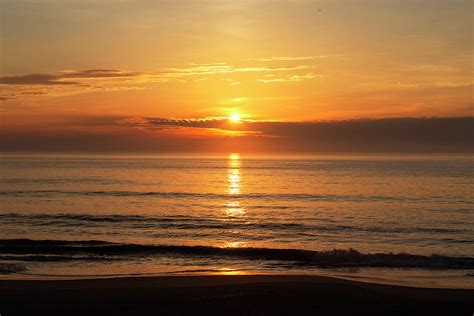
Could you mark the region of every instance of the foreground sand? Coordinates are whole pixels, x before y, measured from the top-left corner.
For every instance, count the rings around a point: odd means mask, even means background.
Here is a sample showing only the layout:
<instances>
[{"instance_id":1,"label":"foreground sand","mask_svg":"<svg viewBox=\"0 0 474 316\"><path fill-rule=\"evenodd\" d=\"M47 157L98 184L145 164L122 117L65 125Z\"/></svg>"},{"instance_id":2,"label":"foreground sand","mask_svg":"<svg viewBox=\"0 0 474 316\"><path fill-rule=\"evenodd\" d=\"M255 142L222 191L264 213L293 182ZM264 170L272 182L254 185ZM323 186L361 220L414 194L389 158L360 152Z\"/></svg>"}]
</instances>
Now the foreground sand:
<instances>
[{"instance_id":1,"label":"foreground sand","mask_svg":"<svg viewBox=\"0 0 474 316\"><path fill-rule=\"evenodd\" d=\"M363 283L324 277L302 276L278 276L258 275L256 276L184 276L56 281L0 281L0 314L5 316L16 315L205 315L349 315L357 314L397 315L413 312L422 315L471 315L474 311L474 290L426 289Z\"/></svg>"}]
</instances>

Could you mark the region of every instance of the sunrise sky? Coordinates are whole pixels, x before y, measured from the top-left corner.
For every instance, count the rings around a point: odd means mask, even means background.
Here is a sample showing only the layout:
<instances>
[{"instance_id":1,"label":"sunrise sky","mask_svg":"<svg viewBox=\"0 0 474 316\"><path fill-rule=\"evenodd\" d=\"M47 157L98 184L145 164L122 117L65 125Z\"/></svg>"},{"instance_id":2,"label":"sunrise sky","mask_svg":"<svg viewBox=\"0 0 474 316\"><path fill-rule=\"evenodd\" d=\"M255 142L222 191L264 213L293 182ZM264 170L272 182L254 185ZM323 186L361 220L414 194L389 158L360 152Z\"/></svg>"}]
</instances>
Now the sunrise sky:
<instances>
[{"instance_id":1,"label":"sunrise sky","mask_svg":"<svg viewBox=\"0 0 474 316\"><path fill-rule=\"evenodd\" d=\"M472 83L473 68L472 1L368 1L263 1L258 0L220 1L115 1L97 0L75 1L46 0L40 1L7 0L1 2L1 77L0 82L1 150L177 151L280 150L343 150L343 144L331 149L331 140L318 133L320 146L306 136L309 127L312 137L321 128L337 129L344 120L352 120L350 131L362 129L360 143L371 133L360 119L376 119L382 132L388 125L410 124L412 130L429 121L434 132L443 124L467 127L446 132L456 139L468 132L473 112ZM439 137L429 132L424 141L434 146L427 147L409 144L418 150L451 151L446 144L436 143ZM448 121L420 119L420 117L453 117ZM375 150L391 150L376 145ZM334 130L330 135L344 137ZM407 121L389 118L413 118Z\"/></svg>"}]
</instances>

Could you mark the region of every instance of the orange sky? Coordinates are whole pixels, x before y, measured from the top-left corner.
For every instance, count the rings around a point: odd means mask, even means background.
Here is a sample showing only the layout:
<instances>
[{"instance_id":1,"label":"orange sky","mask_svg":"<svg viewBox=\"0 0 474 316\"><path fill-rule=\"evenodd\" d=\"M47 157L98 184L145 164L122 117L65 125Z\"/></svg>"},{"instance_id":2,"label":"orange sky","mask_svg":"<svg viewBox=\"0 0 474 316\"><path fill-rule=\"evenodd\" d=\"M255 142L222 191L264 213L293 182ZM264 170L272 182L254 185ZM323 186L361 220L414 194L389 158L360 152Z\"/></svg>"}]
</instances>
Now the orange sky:
<instances>
[{"instance_id":1,"label":"orange sky","mask_svg":"<svg viewBox=\"0 0 474 316\"><path fill-rule=\"evenodd\" d=\"M181 120L214 120L236 114L245 120L291 122L369 118L418 117L459 117L472 115L472 1L337 1L262 1L258 0L220 1L107 1L103 0L69 1L48 0L38 1L8 0L2 2L2 71L0 96L1 132L6 135L19 134L93 132L111 137L117 133L151 133L163 137L180 135L185 138L231 136L252 136L252 130L226 134L225 130L242 130L238 125L199 128L180 124L171 128L150 129L125 122L154 119Z\"/></svg>"}]
</instances>

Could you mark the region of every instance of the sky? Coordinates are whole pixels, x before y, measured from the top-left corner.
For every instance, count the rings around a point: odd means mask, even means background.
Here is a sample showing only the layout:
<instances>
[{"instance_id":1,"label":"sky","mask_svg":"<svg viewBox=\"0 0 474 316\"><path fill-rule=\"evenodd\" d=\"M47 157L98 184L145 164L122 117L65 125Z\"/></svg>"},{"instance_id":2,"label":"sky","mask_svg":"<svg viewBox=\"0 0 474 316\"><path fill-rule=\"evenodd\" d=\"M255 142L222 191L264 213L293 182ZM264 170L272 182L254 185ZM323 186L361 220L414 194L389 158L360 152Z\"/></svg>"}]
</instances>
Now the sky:
<instances>
[{"instance_id":1,"label":"sky","mask_svg":"<svg viewBox=\"0 0 474 316\"><path fill-rule=\"evenodd\" d=\"M3 0L1 4L0 151L39 151L253 151L467 151L470 145L439 135L435 127L432 134L419 133L425 124L441 124L446 135L459 139L473 132L468 123L473 114L473 2L459 0L441 1L343 0L313 1L306 0L170 1L45 0L41 1ZM408 126L425 137L401 141ZM382 146L372 136L389 130L386 145ZM358 146L351 146L341 141L359 134L367 136L357 141ZM322 126L336 128L338 132L328 133ZM237 122L227 119L232 115L241 117ZM432 117L453 119L443 121Z\"/></svg>"}]
</instances>

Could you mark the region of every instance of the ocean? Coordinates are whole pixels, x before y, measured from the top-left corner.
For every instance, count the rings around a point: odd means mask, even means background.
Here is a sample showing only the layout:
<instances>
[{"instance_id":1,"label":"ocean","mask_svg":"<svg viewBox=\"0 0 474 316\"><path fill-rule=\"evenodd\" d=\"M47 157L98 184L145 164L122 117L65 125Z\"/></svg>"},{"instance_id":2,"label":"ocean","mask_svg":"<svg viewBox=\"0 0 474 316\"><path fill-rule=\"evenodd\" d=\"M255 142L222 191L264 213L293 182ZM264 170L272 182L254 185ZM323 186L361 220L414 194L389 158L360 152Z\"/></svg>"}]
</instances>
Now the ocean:
<instances>
[{"instance_id":1,"label":"ocean","mask_svg":"<svg viewBox=\"0 0 474 316\"><path fill-rule=\"evenodd\" d=\"M0 154L0 278L42 279L191 274L306 274L329 275L345 278L417 286L474 288L474 246L473 161L471 155L357 155L259 156L234 153L227 155L169 155L15 154Z\"/></svg>"}]
</instances>

